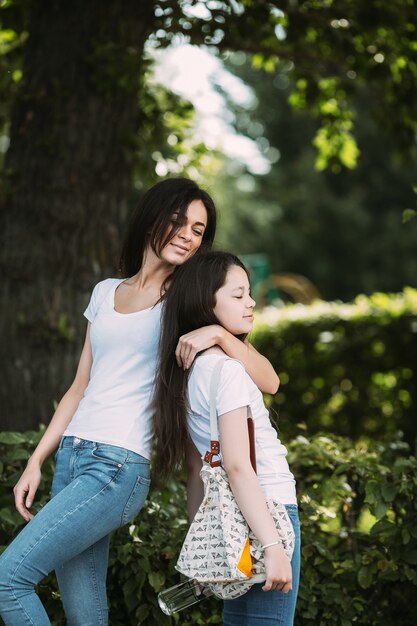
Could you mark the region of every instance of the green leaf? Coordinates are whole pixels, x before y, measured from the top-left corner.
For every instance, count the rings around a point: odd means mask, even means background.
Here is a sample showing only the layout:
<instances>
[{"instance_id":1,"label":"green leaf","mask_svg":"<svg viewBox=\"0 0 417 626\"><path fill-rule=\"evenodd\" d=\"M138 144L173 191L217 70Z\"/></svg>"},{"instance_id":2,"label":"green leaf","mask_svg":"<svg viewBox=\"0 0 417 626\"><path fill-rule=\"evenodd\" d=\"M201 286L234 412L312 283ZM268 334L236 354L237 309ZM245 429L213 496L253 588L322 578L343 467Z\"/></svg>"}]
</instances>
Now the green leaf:
<instances>
[{"instance_id":1,"label":"green leaf","mask_svg":"<svg viewBox=\"0 0 417 626\"><path fill-rule=\"evenodd\" d=\"M365 489L366 491L365 503L366 501L370 504L376 504L380 499L380 486L375 480L371 480L367 482Z\"/></svg>"},{"instance_id":2,"label":"green leaf","mask_svg":"<svg viewBox=\"0 0 417 626\"><path fill-rule=\"evenodd\" d=\"M374 510L375 516L379 519L383 517L386 513L388 509L387 505L383 502L379 502L375 505Z\"/></svg>"},{"instance_id":3,"label":"green leaf","mask_svg":"<svg viewBox=\"0 0 417 626\"><path fill-rule=\"evenodd\" d=\"M136 612L136 616L138 620L137 624L141 624L150 613L151 609L151 607L147 604L141 604Z\"/></svg>"},{"instance_id":4,"label":"green leaf","mask_svg":"<svg viewBox=\"0 0 417 626\"><path fill-rule=\"evenodd\" d=\"M165 577L159 572L158 572L153 571L148 574L148 580L151 586L155 591L157 593L161 590L163 585L165 581Z\"/></svg>"},{"instance_id":5,"label":"green leaf","mask_svg":"<svg viewBox=\"0 0 417 626\"><path fill-rule=\"evenodd\" d=\"M360 586L364 589L365 589L369 588L372 582L372 573L371 568L367 567L361 567L358 573L358 581Z\"/></svg>"},{"instance_id":6,"label":"green leaf","mask_svg":"<svg viewBox=\"0 0 417 626\"><path fill-rule=\"evenodd\" d=\"M11 445L15 445L28 443L27 437L23 434L16 432L0 432L0 443Z\"/></svg>"},{"instance_id":7,"label":"green leaf","mask_svg":"<svg viewBox=\"0 0 417 626\"><path fill-rule=\"evenodd\" d=\"M382 485L381 489L382 495L385 501L388 502L392 502L394 499L397 493L397 489L395 485L386 483Z\"/></svg>"},{"instance_id":8,"label":"green leaf","mask_svg":"<svg viewBox=\"0 0 417 626\"><path fill-rule=\"evenodd\" d=\"M405 223L416 217L417 213L417 211L413 209L405 209L402 214L402 222Z\"/></svg>"},{"instance_id":9,"label":"green leaf","mask_svg":"<svg viewBox=\"0 0 417 626\"><path fill-rule=\"evenodd\" d=\"M6 508L2 508L0 511L0 522L4 522L9 525L12 526L16 526L22 519L17 511Z\"/></svg>"}]
</instances>

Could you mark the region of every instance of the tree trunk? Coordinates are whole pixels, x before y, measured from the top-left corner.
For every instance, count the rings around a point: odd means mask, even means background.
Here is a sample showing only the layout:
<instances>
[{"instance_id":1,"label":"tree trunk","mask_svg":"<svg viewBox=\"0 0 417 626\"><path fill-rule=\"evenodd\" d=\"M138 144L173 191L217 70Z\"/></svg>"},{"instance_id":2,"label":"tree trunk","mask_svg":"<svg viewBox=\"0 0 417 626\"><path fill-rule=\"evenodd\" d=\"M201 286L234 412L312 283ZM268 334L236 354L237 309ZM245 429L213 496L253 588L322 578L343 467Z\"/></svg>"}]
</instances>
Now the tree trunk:
<instances>
[{"instance_id":1,"label":"tree trunk","mask_svg":"<svg viewBox=\"0 0 417 626\"><path fill-rule=\"evenodd\" d=\"M154 1L122 0L71 0L32 0L29 39L26 46L23 85L12 112L11 141L5 164L5 191L0 201L0 260L2 272L1 293L1 323L0 429L24 430L49 421L54 406L68 387L75 373L86 324L82 314L92 288L98 280L115 274L121 235L126 219L139 117L138 105L144 44L154 25Z\"/></svg>"}]
</instances>

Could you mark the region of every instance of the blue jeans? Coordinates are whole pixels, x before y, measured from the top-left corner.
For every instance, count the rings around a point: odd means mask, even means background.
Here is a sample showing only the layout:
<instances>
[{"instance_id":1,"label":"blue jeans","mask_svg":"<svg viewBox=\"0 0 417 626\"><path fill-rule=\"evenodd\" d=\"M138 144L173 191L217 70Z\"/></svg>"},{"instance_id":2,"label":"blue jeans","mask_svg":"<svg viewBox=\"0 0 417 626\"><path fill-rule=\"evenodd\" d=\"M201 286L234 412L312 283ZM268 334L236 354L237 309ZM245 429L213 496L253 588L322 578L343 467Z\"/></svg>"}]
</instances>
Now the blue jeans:
<instances>
[{"instance_id":1,"label":"blue jeans","mask_svg":"<svg viewBox=\"0 0 417 626\"><path fill-rule=\"evenodd\" d=\"M297 505L286 505L295 533L295 547L291 562L292 568L292 591L286 594L278 591L272 591L266 592L262 591L263 584L254 584L246 594L237 599L224 601L224 626L293 626L300 576L300 528Z\"/></svg>"},{"instance_id":2,"label":"blue jeans","mask_svg":"<svg viewBox=\"0 0 417 626\"><path fill-rule=\"evenodd\" d=\"M35 587L52 569L56 572L68 626L105 626L108 622L106 583L109 543L109 533L132 519L142 507L148 494L150 479L149 461L138 454L123 448L64 436L61 441L56 457L56 466L52 489L52 498L23 529L0 557L0 614L7 626L50 626L50 621L41 602L35 591Z\"/></svg>"}]
</instances>

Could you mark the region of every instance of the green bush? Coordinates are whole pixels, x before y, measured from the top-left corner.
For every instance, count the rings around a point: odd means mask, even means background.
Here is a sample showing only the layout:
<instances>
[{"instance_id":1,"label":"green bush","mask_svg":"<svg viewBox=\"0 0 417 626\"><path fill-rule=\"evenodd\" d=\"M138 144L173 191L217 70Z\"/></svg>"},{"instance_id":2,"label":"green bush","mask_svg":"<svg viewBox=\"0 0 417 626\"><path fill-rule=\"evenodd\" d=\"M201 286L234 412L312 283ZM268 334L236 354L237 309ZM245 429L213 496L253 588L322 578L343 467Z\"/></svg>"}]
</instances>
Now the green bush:
<instances>
[{"instance_id":1,"label":"green bush","mask_svg":"<svg viewBox=\"0 0 417 626\"><path fill-rule=\"evenodd\" d=\"M333 304L322 302L309 306L295 305L280 309L267 309L257 317L256 329L253 338L257 348L272 362L281 379L279 394L267 399L287 440L305 430L307 435L323 431L350 437L355 440L363 436L373 439L389 441L401 430L412 450L416 450L417 428L416 412L417 406L417 388L415 384L417 369L417 291L407 287L401 295L375 294L371 297L359 296L353 304Z\"/></svg>"},{"instance_id":2,"label":"green bush","mask_svg":"<svg viewBox=\"0 0 417 626\"><path fill-rule=\"evenodd\" d=\"M300 435L289 446L289 460L297 479L302 530L302 575L296 622L297 626L350 626L354 624L370 626L412 626L415 622L414 599L417 592L417 459L408 455L408 446L398 441L394 443L353 443L350 439L333 436L315 435L309 440ZM171 481L167 490L152 492L147 505L133 524L116 532L112 543L108 583L112 626L144 625L148 626L221 624L221 603L210 598L174 618L165 617L156 605L156 592L179 581L174 565L187 525L185 509L185 487L180 479ZM16 481L32 448L40 437L40 433L2 433L0 437L1 478L0 483L0 544L4 547L21 527L19 516L14 511L11 487ZM41 586L39 590L54 625L63 624L62 612L55 581L52 574ZM47 501L53 463L46 465L38 499L38 507Z\"/></svg>"}]
</instances>

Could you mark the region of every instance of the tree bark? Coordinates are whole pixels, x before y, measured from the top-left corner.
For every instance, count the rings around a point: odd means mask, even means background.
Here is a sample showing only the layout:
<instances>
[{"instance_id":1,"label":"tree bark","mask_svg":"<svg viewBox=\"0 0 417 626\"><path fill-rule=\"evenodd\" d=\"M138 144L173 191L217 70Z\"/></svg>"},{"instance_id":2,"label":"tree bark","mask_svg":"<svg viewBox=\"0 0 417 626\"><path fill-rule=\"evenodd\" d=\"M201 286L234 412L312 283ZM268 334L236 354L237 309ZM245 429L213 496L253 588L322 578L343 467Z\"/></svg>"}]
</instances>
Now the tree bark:
<instances>
[{"instance_id":1,"label":"tree bark","mask_svg":"<svg viewBox=\"0 0 417 626\"><path fill-rule=\"evenodd\" d=\"M154 25L154 0L105 0L71 0L32 0L29 36L26 46L23 85L12 112L11 141L5 163L5 191L0 201L1 326L0 429L24 430L49 421L54 406L68 387L74 375L86 325L82 314L94 283L117 272L116 260L122 231L126 220L139 118L138 101L144 45Z\"/></svg>"}]
</instances>

